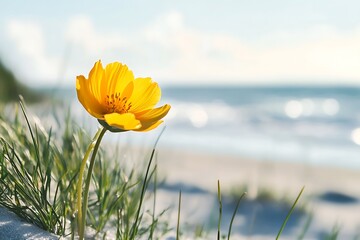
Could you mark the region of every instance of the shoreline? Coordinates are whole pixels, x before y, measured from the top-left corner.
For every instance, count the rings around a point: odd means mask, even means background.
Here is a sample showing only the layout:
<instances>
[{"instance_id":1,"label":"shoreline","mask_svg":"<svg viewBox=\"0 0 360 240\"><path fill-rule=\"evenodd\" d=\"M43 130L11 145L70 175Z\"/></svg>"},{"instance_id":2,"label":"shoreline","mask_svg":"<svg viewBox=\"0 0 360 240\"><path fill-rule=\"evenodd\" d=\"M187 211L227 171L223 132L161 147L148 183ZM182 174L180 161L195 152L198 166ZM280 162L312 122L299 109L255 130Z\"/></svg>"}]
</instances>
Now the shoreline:
<instances>
[{"instance_id":1,"label":"shoreline","mask_svg":"<svg viewBox=\"0 0 360 240\"><path fill-rule=\"evenodd\" d=\"M207 189L216 191L218 179L222 186L248 183L257 185L263 187L269 187L274 188L281 193L285 191L293 191L298 192L304 185L307 193L312 193L331 188L335 191L343 191L350 194L354 189L354 185L353 181L360 182L360 170L344 168L332 166L322 166L305 163L278 161L250 159L238 156L217 154L208 154L202 151L194 151L173 149L169 148L157 148L158 156L158 168L160 173L170 182L183 181L190 184L196 184ZM294 186L299 186L298 190L293 189ZM336 175L336 182L334 178Z\"/></svg>"}]
</instances>

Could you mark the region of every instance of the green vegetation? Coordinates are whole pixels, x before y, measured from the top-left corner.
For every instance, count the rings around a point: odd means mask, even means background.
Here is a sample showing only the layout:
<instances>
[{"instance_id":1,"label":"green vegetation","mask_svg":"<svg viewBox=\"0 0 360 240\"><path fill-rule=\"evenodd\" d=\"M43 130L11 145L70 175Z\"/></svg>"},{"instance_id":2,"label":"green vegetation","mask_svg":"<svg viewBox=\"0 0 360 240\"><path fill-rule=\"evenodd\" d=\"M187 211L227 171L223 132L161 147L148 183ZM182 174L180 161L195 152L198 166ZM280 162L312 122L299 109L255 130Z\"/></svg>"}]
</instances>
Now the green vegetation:
<instances>
[{"instance_id":1,"label":"green vegetation","mask_svg":"<svg viewBox=\"0 0 360 240\"><path fill-rule=\"evenodd\" d=\"M5 67L4 65L0 60L0 102L18 101L18 96L21 95L29 102L31 102L41 100L41 96L33 90L31 90L27 87L26 87L17 80L12 72Z\"/></svg>"},{"instance_id":2,"label":"green vegetation","mask_svg":"<svg viewBox=\"0 0 360 240\"><path fill-rule=\"evenodd\" d=\"M293 205L294 199L292 199L293 195L277 195L270 189L272 188L262 186L258 186L256 195L253 200L253 201L264 202L275 202L280 204L289 208ZM234 186L225 192L229 197L231 202L235 202L242 196L244 192L249 192L249 188L248 185L244 184L239 184L238 186ZM305 211L306 203L305 205L304 203L299 206L297 206L299 211Z\"/></svg>"},{"instance_id":3,"label":"green vegetation","mask_svg":"<svg viewBox=\"0 0 360 240\"><path fill-rule=\"evenodd\" d=\"M12 116L0 113L0 205L9 209L24 219L50 232L75 239L77 231L76 187L81 160L91 139L82 128L78 127L68 116L63 119L56 119L63 127L56 133L42 126L41 122L33 123L25 112L25 108L21 102ZM181 239L182 235L180 230L181 192L179 195L177 226L169 226L169 222L161 220L166 211L155 214L157 177L156 170L158 166L152 166L155 150L152 151L146 159L148 165L138 171L134 168L128 169L124 159L120 156L119 151L106 151L101 148L99 153L96 157L89 195L89 208L87 212L86 233L96 239L108 238L113 239L158 239L167 234L171 229L176 231L176 239ZM218 182L218 192L219 210L217 239L231 239L232 225L245 194L243 190L239 196L234 196L236 203L228 229L227 234L220 233L223 203L222 194ZM301 194L301 192L292 206L280 230L279 237ZM208 236L204 229L198 226L193 234L197 237ZM144 198L153 202L152 206L143 205Z\"/></svg>"},{"instance_id":4,"label":"green vegetation","mask_svg":"<svg viewBox=\"0 0 360 240\"><path fill-rule=\"evenodd\" d=\"M285 227L291 215L294 210L296 205L302 194L304 190L304 187L303 187L295 200L288 213L280 229L276 238L276 240L278 240L280 238L281 234Z\"/></svg>"},{"instance_id":5,"label":"green vegetation","mask_svg":"<svg viewBox=\"0 0 360 240\"><path fill-rule=\"evenodd\" d=\"M46 130L40 123L32 124L21 105L22 114L16 113L11 117L2 117L7 114L0 115L0 204L6 207L28 221L50 232L63 236L76 234L76 185L78 173L82 157L90 140L86 133L72 122L69 117L65 119L65 126L62 133L57 138L51 129ZM95 163L89 199L89 210L87 214L87 226L93 229L96 236L100 238L114 233L117 239L129 239L132 233L138 238L148 236L151 231L151 238L159 238L168 231L166 223L162 223L159 218L164 212L158 216L152 213L150 218L146 213L152 210L141 208L141 203L144 197L146 189L154 174L156 167L151 167L150 163L154 155L150 155L150 161L148 166L147 177L133 169L127 171L116 153L112 155L102 150L98 155ZM150 190L145 197L150 197ZM143 190L141 186L146 186Z\"/></svg>"}]
</instances>

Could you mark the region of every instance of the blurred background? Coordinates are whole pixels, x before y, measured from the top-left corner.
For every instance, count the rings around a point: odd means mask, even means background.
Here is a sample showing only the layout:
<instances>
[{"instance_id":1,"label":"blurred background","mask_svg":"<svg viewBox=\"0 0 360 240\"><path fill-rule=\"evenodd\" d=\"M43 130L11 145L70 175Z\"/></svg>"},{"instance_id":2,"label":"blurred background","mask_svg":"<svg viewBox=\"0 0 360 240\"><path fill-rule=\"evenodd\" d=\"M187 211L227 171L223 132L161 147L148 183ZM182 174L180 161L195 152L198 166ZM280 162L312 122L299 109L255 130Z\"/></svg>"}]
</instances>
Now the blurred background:
<instances>
[{"instance_id":1,"label":"blurred background","mask_svg":"<svg viewBox=\"0 0 360 240\"><path fill-rule=\"evenodd\" d=\"M27 89L55 92L60 96L75 100L72 104L80 108L76 100L74 85L76 76L82 74L86 76L95 62L100 59L106 64L113 61L125 62L137 76L150 76L163 87L163 102L169 102L174 106L167 120L168 128L165 143L178 147L202 149L265 159L293 161L360 168L359 156L360 132L359 93L360 67L360 18L357 1L250 1L130 1L109 1L105 2L85 1L53 3L43 0L36 3L10 2L3 4L0 17L0 53L1 65L0 100L15 100L20 92L29 101L39 99L39 94L32 94Z\"/></svg>"},{"instance_id":2,"label":"blurred background","mask_svg":"<svg viewBox=\"0 0 360 240\"><path fill-rule=\"evenodd\" d=\"M162 88L162 103L170 103L173 107L166 119L167 128L160 141L160 146L169 149L268 162L292 163L304 166L353 170L360 171L360 2L353 0L284 1L280 0L268 1L216 0L180 1L143 0L127 1L69 1L53 2L42 0L35 3L15 1L2 3L0 21L0 101L14 101L21 92L27 102L45 101L51 95L63 100L70 106L74 117L83 121L89 118L76 98L75 79L77 75L87 75L95 62L101 58L104 65L114 61L120 61L127 64L137 77L151 76ZM128 133L133 142L148 140L152 144L160 131L143 135ZM93 118L91 124L97 125Z\"/></svg>"}]
</instances>

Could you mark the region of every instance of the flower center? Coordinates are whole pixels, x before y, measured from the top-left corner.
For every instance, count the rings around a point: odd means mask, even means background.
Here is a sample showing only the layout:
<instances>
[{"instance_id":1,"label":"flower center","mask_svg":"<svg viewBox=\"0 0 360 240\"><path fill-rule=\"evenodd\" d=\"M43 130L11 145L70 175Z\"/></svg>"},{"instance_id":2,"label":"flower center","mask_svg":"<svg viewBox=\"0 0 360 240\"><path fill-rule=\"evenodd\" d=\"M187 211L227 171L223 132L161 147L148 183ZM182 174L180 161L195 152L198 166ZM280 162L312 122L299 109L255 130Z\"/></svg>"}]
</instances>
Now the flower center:
<instances>
[{"instance_id":1,"label":"flower center","mask_svg":"<svg viewBox=\"0 0 360 240\"><path fill-rule=\"evenodd\" d=\"M130 109L132 105L130 101L130 103L128 103L128 99L125 97L121 98L120 93L114 93L116 94L107 95L105 101L107 108L107 109L110 113L114 113L114 112L122 114L125 113L127 113Z\"/></svg>"}]
</instances>

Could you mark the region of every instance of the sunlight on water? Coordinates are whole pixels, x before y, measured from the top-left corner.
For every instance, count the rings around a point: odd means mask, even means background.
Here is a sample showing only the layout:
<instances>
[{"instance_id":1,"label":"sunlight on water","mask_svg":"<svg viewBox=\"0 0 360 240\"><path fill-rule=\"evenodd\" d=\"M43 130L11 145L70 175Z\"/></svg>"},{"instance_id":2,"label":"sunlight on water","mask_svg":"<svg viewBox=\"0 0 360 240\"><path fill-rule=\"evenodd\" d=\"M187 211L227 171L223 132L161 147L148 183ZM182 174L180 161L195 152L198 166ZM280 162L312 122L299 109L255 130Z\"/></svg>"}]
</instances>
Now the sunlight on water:
<instances>
[{"instance_id":1,"label":"sunlight on water","mask_svg":"<svg viewBox=\"0 0 360 240\"><path fill-rule=\"evenodd\" d=\"M315 105L313 101L314 100L308 99L302 99L301 102L303 106L303 115L306 116L310 116L314 113L315 109Z\"/></svg>"},{"instance_id":2,"label":"sunlight on water","mask_svg":"<svg viewBox=\"0 0 360 240\"><path fill-rule=\"evenodd\" d=\"M303 107L302 103L296 100L290 100L292 101L288 101L285 106L285 109L284 109L287 116L294 119L300 117L303 112Z\"/></svg>"},{"instance_id":3,"label":"sunlight on water","mask_svg":"<svg viewBox=\"0 0 360 240\"><path fill-rule=\"evenodd\" d=\"M188 116L193 126L199 128L206 126L206 125L208 121L208 115L204 108L199 105L192 105L189 110L188 112Z\"/></svg>"},{"instance_id":4,"label":"sunlight on water","mask_svg":"<svg viewBox=\"0 0 360 240\"><path fill-rule=\"evenodd\" d=\"M332 116L336 115L339 111L340 107L339 102L335 99L330 98L332 99L327 99L323 102L322 106L324 113L330 116Z\"/></svg>"},{"instance_id":5,"label":"sunlight on water","mask_svg":"<svg viewBox=\"0 0 360 240\"><path fill-rule=\"evenodd\" d=\"M360 145L360 128L357 128L353 130L351 134L351 136L352 140L355 144Z\"/></svg>"},{"instance_id":6,"label":"sunlight on water","mask_svg":"<svg viewBox=\"0 0 360 240\"><path fill-rule=\"evenodd\" d=\"M300 117L308 117L314 115L319 115L334 116L339 113L340 109L340 104L336 99L332 98L324 99L325 100L319 99L310 99L306 98L299 100L291 100L285 103L284 110L285 113L289 118L296 119Z\"/></svg>"}]
</instances>

